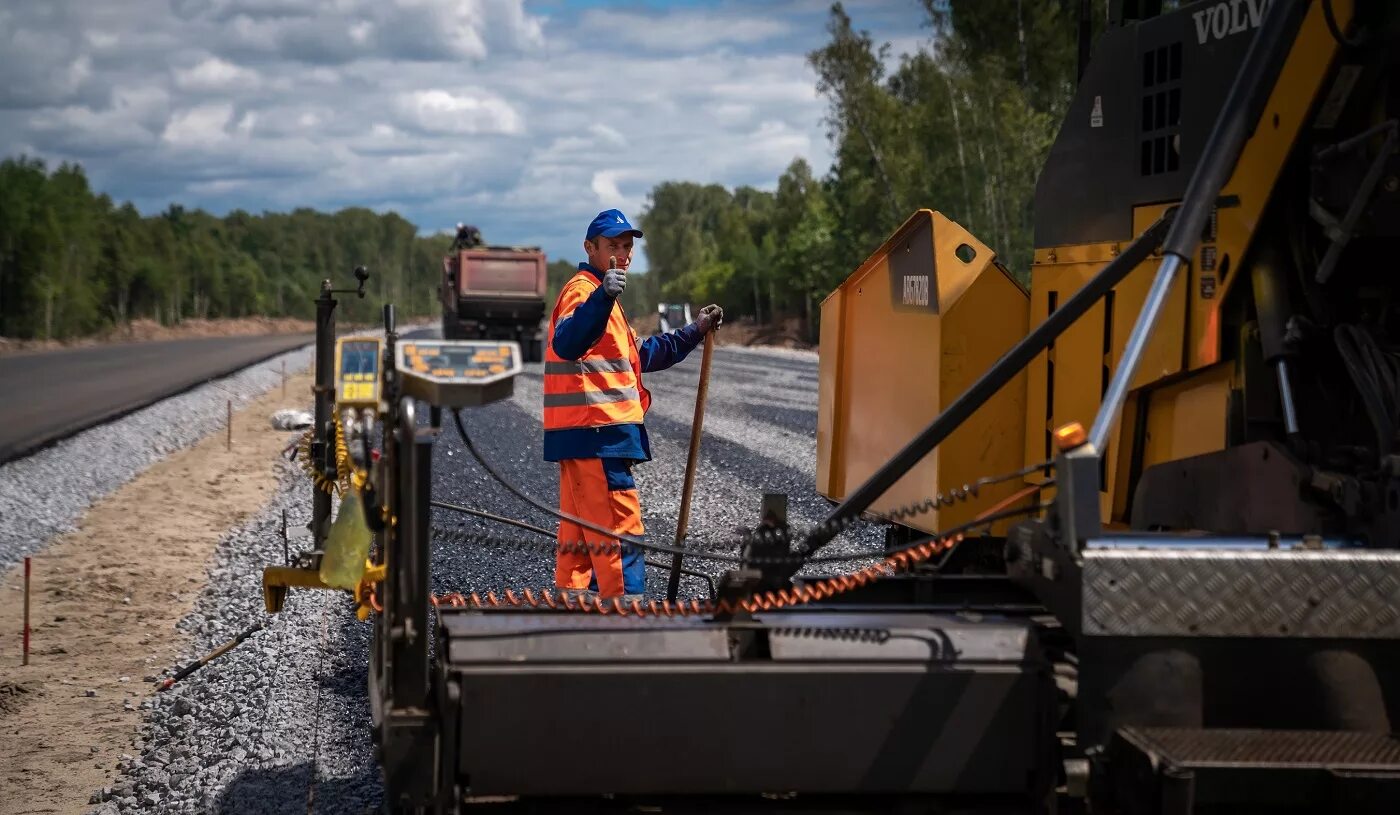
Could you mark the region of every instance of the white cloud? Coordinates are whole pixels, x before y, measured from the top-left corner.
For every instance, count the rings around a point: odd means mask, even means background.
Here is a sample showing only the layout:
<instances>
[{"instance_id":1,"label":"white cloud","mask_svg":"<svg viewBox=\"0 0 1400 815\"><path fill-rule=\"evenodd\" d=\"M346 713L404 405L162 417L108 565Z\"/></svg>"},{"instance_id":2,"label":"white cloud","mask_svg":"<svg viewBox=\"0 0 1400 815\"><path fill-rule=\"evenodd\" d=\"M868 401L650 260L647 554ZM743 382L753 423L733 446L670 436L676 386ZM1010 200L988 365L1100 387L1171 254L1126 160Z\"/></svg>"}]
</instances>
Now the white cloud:
<instances>
[{"instance_id":1,"label":"white cloud","mask_svg":"<svg viewBox=\"0 0 1400 815\"><path fill-rule=\"evenodd\" d=\"M624 147L628 144L626 138L617 130L604 124L599 123L595 123L589 126L589 132L598 137L610 145L618 147Z\"/></svg>"},{"instance_id":2,"label":"white cloud","mask_svg":"<svg viewBox=\"0 0 1400 815\"><path fill-rule=\"evenodd\" d=\"M624 170L600 170L592 174L591 189L597 197L597 202L603 209L628 206L630 203L618 188L618 181L626 174Z\"/></svg>"},{"instance_id":3,"label":"white cloud","mask_svg":"<svg viewBox=\"0 0 1400 815\"><path fill-rule=\"evenodd\" d=\"M350 25L348 33L352 41L359 45L362 45L368 42L374 30L374 24L366 20L362 20L354 22Z\"/></svg>"},{"instance_id":4,"label":"white cloud","mask_svg":"<svg viewBox=\"0 0 1400 815\"><path fill-rule=\"evenodd\" d=\"M0 153L34 152L52 160L80 160L103 191L150 211L175 202L212 211L393 206L427 233L463 220L480 225L490 241L542 243L552 255L576 259L584 225L598 210L616 205L636 218L655 184L668 180L770 187L790 160L802 155L820 174L831 161L822 118L826 109L804 55L825 40L826 0L777 0L762 7L721 0L711 9L632 11L625 18L572 10L558 0L362 0L49 0L0 5ZM895 22L885 29L906 38L918 25L917 3L898 13L856 0L848 5L859 26L868 14Z\"/></svg>"},{"instance_id":5,"label":"white cloud","mask_svg":"<svg viewBox=\"0 0 1400 815\"><path fill-rule=\"evenodd\" d=\"M219 91L233 89L247 90L257 87L260 82L260 77L256 71L236 65L216 57L210 57L189 68L174 70L174 81L177 89L193 91Z\"/></svg>"},{"instance_id":6,"label":"white cloud","mask_svg":"<svg viewBox=\"0 0 1400 815\"><path fill-rule=\"evenodd\" d=\"M541 18L526 12L519 0L339 0L330 4L320 0L180 0L176 7L189 22L215 24L225 35L222 54L269 54L313 64L345 64L364 58L384 57L407 61L452 59L481 60L497 50L529 50L544 44Z\"/></svg>"},{"instance_id":7,"label":"white cloud","mask_svg":"<svg viewBox=\"0 0 1400 815\"><path fill-rule=\"evenodd\" d=\"M91 57L85 54L80 56L68 66L66 80L68 85L75 87L79 85L91 76Z\"/></svg>"},{"instance_id":8,"label":"white cloud","mask_svg":"<svg viewBox=\"0 0 1400 815\"><path fill-rule=\"evenodd\" d=\"M31 120L33 131L41 136L46 143L63 145L68 150L98 154L149 146L155 141L155 134L128 118L119 110L96 111L82 106L67 106L62 108L45 109L36 113Z\"/></svg>"},{"instance_id":9,"label":"white cloud","mask_svg":"<svg viewBox=\"0 0 1400 815\"><path fill-rule=\"evenodd\" d=\"M790 32L791 26L783 20L758 14L727 16L720 22L714 13L696 12L673 12L648 15L623 14L613 11L600 9L587 11L581 18L580 26L585 38L606 38L610 51L623 50L621 46L674 53L681 51L703 51L726 45L751 45L766 42Z\"/></svg>"},{"instance_id":10,"label":"white cloud","mask_svg":"<svg viewBox=\"0 0 1400 815\"><path fill-rule=\"evenodd\" d=\"M202 181L191 183L186 189L190 192L197 194L226 195L230 193L248 191L254 183L247 179L216 179L209 181Z\"/></svg>"},{"instance_id":11,"label":"white cloud","mask_svg":"<svg viewBox=\"0 0 1400 815\"><path fill-rule=\"evenodd\" d=\"M412 91L403 95L397 100L402 123L428 133L443 134L518 134L523 128L521 117L511 105L501 98L481 93L452 93L439 89Z\"/></svg>"},{"instance_id":12,"label":"white cloud","mask_svg":"<svg viewBox=\"0 0 1400 815\"><path fill-rule=\"evenodd\" d=\"M162 134L162 139L166 142L178 147L203 147L215 145L229 137L226 129L233 114L233 106L227 103L203 104L177 113L170 120Z\"/></svg>"}]
</instances>

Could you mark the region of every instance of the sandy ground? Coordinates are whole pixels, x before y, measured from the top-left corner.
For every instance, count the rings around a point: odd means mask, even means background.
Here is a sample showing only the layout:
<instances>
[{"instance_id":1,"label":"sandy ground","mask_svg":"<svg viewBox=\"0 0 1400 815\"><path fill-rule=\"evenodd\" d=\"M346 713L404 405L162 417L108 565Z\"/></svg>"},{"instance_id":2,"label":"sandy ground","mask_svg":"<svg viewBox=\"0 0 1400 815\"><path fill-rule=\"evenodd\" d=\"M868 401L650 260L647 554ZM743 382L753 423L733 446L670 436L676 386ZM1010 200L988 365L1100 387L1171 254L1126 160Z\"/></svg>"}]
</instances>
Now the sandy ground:
<instances>
[{"instance_id":1,"label":"sandy ground","mask_svg":"<svg viewBox=\"0 0 1400 815\"><path fill-rule=\"evenodd\" d=\"M157 464L92 507L74 533L59 538L32 561L30 665L21 666L23 565L6 574L0 587L0 790L0 814L86 812L92 792L112 783L122 754L135 753L142 699L156 691L151 680L172 664L182 640L175 623L189 612L206 579L205 562L226 530L243 522L262 505L275 486L274 459L294 434L273 429L268 418L280 407L308 408L311 376L289 377L286 398L279 387L234 416L232 452L226 451L224 429Z\"/></svg>"}]
</instances>

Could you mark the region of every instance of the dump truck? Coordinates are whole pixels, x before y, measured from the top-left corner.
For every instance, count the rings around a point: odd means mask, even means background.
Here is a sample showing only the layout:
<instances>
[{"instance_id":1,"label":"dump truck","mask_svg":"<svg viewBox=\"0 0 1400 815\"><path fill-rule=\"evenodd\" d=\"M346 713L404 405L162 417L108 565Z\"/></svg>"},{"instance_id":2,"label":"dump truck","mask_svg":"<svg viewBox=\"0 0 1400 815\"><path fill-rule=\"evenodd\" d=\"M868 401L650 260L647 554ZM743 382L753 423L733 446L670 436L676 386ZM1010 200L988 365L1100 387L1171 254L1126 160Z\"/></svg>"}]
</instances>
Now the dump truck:
<instances>
[{"instance_id":1,"label":"dump truck","mask_svg":"<svg viewBox=\"0 0 1400 815\"><path fill-rule=\"evenodd\" d=\"M444 258L441 289L443 337L447 339L503 339L519 342L525 362L537 362L543 359L543 319L546 309L546 255L537 247L492 246L463 241L459 239Z\"/></svg>"}]
</instances>

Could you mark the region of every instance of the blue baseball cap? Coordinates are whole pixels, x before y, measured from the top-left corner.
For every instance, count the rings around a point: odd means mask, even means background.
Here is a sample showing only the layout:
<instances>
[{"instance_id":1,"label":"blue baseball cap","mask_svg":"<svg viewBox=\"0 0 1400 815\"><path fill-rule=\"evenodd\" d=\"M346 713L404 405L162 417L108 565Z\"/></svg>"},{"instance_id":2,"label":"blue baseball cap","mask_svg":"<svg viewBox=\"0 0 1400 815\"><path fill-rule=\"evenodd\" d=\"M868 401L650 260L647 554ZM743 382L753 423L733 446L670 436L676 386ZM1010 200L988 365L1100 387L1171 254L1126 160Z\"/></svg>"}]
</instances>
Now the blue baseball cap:
<instances>
[{"instance_id":1,"label":"blue baseball cap","mask_svg":"<svg viewBox=\"0 0 1400 815\"><path fill-rule=\"evenodd\" d=\"M619 209L610 209L599 213L589 225L585 238L590 240L600 235L606 237L615 237L629 232L639 238L643 236L642 232L631 225L624 214Z\"/></svg>"}]
</instances>

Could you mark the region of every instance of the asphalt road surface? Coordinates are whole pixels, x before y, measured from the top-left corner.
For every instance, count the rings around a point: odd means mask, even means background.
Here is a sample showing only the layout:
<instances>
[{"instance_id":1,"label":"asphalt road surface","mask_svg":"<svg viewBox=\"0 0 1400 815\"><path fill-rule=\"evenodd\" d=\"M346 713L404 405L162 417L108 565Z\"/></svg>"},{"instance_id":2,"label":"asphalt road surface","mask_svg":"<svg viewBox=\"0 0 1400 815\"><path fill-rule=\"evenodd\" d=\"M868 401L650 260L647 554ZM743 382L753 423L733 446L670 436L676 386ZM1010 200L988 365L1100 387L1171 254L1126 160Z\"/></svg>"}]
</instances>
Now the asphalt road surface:
<instances>
[{"instance_id":1,"label":"asphalt road surface","mask_svg":"<svg viewBox=\"0 0 1400 815\"><path fill-rule=\"evenodd\" d=\"M62 438L278 354L313 342L312 334L205 338L121 344L0 356L0 456L0 463L20 457Z\"/></svg>"}]
</instances>

